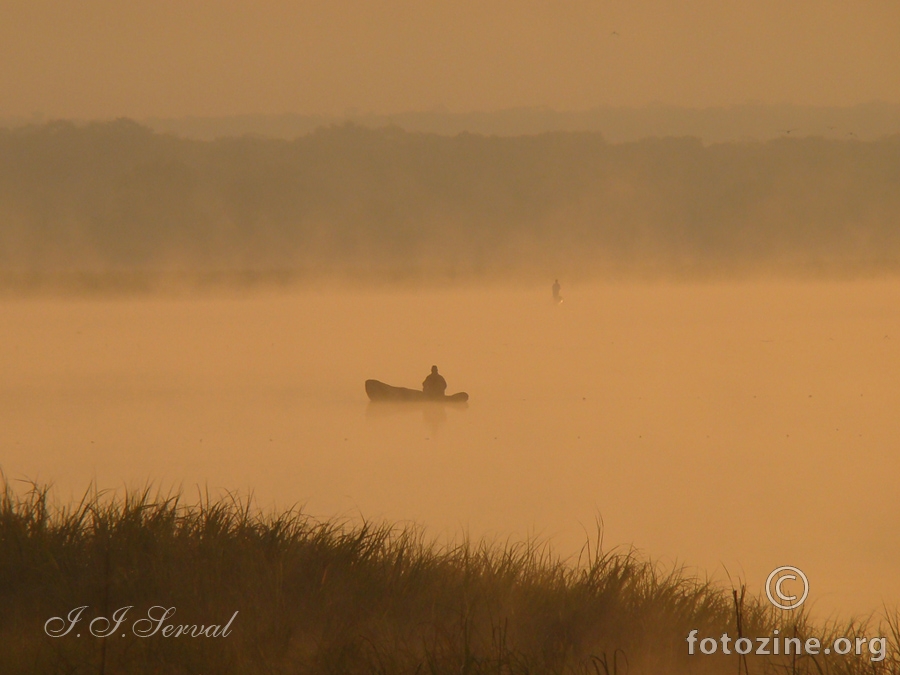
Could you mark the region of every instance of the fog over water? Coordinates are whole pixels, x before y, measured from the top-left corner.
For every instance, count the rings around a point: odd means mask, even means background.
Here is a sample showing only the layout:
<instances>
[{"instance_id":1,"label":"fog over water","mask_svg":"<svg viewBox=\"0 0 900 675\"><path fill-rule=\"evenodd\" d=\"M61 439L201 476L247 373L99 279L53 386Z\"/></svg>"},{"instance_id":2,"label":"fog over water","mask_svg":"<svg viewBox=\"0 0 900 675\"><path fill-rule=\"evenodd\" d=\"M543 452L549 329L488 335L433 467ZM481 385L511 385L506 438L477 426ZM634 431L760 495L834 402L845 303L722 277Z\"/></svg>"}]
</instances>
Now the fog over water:
<instances>
[{"instance_id":1,"label":"fog over water","mask_svg":"<svg viewBox=\"0 0 900 675\"><path fill-rule=\"evenodd\" d=\"M180 494L182 506L248 498L263 513L297 509L325 522L411 526L442 545L468 540L498 545L498 557L422 556L410 539L386 544L363 529L357 547L317 530L286 542L277 561L266 537L248 541L245 534L183 528L145 560L137 536L163 537L152 524L111 536L85 528L56 547L37 524L24 536L13 517L0 542L0 596L12 610L0 624L20 671L110 671L169 663L180 672L312 670L545 670L712 671L718 662L684 654L687 620L748 635L773 632L900 635L900 2L838 0L672 1L346 0L218 0L211 2L1 0L0 24L0 484L22 499L47 485L55 507L73 509L85 495ZM40 627L72 597L101 615L116 604L167 603L208 626L230 602L244 624L220 650L164 640L50 640ZM606 551L630 552L690 578L668 586L639 566L597 565L585 577L532 569L525 541L577 565L599 540ZM732 605L732 586L763 600L765 578L781 566L795 566L809 577L808 617L788 612L759 622L754 602ZM467 403L370 403L365 381L419 389L433 364ZM881 662L792 659L790 669L897 669L896 652ZM724 593L697 593L692 581L709 578ZM563 303L550 295L558 276Z\"/></svg>"},{"instance_id":2,"label":"fog over water","mask_svg":"<svg viewBox=\"0 0 900 675\"><path fill-rule=\"evenodd\" d=\"M199 490L253 490L261 507L301 505L311 514L420 523L434 536L540 537L564 555L576 554L602 516L605 547L633 545L668 564L687 563L720 580L741 576L758 593L768 572L780 565L797 565L810 577L815 612L869 612L900 598L897 492L900 390L900 282L882 281L641 284L563 284L560 307L550 301L550 278L545 286L471 285L448 289L307 287L239 294L2 298L0 328L0 466L8 479L54 483L61 501L80 494L93 479L102 488L182 485L189 497ZM362 386L367 377L417 388L435 363L454 391L470 393L468 406L369 404Z\"/></svg>"}]
</instances>

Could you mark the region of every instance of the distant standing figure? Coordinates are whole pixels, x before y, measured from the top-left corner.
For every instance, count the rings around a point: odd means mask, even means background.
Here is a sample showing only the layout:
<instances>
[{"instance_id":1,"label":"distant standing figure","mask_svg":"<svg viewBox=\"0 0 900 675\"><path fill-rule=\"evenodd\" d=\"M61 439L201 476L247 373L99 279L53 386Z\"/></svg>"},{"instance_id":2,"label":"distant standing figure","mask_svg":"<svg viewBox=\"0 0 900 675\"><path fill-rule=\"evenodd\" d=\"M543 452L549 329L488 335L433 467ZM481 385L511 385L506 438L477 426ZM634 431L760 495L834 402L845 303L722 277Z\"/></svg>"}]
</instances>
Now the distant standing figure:
<instances>
[{"instance_id":1,"label":"distant standing figure","mask_svg":"<svg viewBox=\"0 0 900 675\"><path fill-rule=\"evenodd\" d=\"M560 290L561 288L557 278L554 283L552 287L552 293L554 302L558 304L562 301L560 294Z\"/></svg>"},{"instance_id":2,"label":"distant standing figure","mask_svg":"<svg viewBox=\"0 0 900 675\"><path fill-rule=\"evenodd\" d=\"M437 366L433 365L430 373L423 382L423 392L427 398L440 398L444 396L447 386L445 379L439 374Z\"/></svg>"}]
</instances>

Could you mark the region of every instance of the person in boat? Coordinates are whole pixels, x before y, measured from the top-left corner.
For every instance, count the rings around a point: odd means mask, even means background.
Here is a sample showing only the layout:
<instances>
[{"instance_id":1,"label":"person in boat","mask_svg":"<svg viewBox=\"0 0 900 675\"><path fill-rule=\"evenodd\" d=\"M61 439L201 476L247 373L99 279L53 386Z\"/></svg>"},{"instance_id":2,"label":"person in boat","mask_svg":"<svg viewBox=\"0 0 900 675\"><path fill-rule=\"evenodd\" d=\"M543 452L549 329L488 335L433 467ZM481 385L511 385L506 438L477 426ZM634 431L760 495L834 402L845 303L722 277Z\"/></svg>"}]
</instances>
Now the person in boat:
<instances>
[{"instance_id":1,"label":"person in boat","mask_svg":"<svg viewBox=\"0 0 900 675\"><path fill-rule=\"evenodd\" d=\"M422 388L426 398L442 398L445 394L447 386L445 379L439 374L437 366L433 365L430 373L423 382Z\"/></svg>"}]
</instances>

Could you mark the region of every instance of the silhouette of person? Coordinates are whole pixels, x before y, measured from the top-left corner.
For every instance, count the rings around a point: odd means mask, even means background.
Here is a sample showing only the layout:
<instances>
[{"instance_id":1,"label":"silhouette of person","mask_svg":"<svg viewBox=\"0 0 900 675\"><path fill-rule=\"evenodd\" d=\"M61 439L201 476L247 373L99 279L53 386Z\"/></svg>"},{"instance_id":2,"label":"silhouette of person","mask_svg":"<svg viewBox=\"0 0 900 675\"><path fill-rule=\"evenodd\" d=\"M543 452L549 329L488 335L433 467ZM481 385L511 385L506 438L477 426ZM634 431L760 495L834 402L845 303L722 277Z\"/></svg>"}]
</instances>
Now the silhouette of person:
<instances>
[{"instance_id":1,"label":"silhouette of person","mask_svg":"<svg viewBox=\"0 0 900 675\"><path fill-rule=\"evenodd\" d=\"M423 382L423 392L427 398L440 398L444 396L447 386L445 379L439 374L437 366L433 365L430 373Z\"/></svg>"},{"instance_id":2,"label":"silhouette of person","mask_svg":"<svg viewBox=\"0 0 900 675\"><path fill-rule=\"evenodd\" d=\"M560 294L560 290L561 288L557 278L554 283L552 287L552 293L554 302L559 303L561 299Z\"/></svg>"}]
</instances>

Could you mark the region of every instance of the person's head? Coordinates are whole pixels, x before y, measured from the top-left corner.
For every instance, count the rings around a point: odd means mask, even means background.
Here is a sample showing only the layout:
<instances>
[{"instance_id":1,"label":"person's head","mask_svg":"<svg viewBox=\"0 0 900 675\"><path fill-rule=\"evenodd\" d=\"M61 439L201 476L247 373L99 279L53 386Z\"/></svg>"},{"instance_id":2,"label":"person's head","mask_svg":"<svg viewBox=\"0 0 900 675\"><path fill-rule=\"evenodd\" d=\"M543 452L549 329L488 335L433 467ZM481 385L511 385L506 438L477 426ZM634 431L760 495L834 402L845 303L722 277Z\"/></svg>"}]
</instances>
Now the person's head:
<instances>
[{"instance_id":1,"label":"person's head","mask_svg":"<svg viewBox=\"0 0 900 675\"><path fill-rule=\"evenodd\" d=\"M434 364L431 368L431 373L433 374L437 374L438 372L438 367L435 365Z\"/></svg>"}]
</instances>

